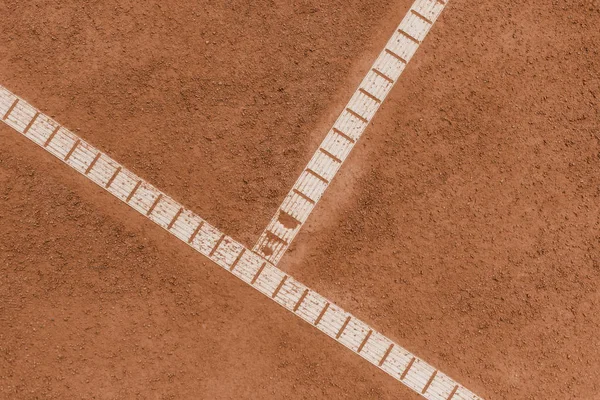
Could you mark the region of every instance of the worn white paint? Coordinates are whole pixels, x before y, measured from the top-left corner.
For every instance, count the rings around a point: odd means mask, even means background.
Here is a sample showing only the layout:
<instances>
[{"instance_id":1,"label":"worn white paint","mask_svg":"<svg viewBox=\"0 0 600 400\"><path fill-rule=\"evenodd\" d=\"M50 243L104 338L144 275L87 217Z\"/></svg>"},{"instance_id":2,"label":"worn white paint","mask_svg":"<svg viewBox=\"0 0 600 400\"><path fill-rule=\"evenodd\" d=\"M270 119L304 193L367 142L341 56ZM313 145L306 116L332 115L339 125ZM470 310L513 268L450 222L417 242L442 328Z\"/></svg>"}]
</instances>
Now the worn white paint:
<instances>
[{"instance_id":1,"label":"worn white paint","mask_svg":"<svg viewBox=\"0 0 600 400\"><path fill-rule=\"evenodd\" d=\"M361 321L274 266L270 260L246 248L123 166L0 85L0 118L8 125L113 195L240 279L387 373L427 399L438 400L476 399L480 398ZM339 167L366 126L360 119L345 111L336 124L336 129L344 129L345 134L341 135L332 130L327 136L321 147L325 152L319 150L282 205L282 211L303 223ZM368 74L361 86L374 96L384 98L392 86L374 74ZM360 93L350 103L353 111L371 119L376 109L373 100ZM443 7L428 0L420 0L413 7L434 21ZM380 71L397 77L401 71L384 53L379 61ZM296 234L273 224L269 231L290 242ZM413 21L410 29L413 34L425 36L423 23Z\"/></svg>"},{"instance_id":2,"label":"worn white paint","mask_svg":"<svg viewBox=\"0 0 600 400\"><path fill-rule=\"evenodd\" d=\"M357 89L293 187L255 245L253 250L274 264L278 263L320 199L354 146L399 78L405 67L445 7L445 2L438 0L417 0L413 5ZM295 220L291 224L288 215Z\"/></svg>"}]
</instances>

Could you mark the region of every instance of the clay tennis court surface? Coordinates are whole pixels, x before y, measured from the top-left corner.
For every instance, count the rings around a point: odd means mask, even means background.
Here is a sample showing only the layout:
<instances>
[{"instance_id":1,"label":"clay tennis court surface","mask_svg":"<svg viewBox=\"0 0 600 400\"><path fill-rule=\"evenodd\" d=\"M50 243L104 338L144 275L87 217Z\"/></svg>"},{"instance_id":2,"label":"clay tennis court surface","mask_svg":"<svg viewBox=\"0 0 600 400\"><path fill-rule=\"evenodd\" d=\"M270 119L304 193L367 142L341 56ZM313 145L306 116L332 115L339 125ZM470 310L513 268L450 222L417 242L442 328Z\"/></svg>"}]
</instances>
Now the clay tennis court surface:
<instances>
[{"instance_id":1,"label":"clay tennis court surface","mask_svg":"<svg viewBox=\"0 0 600 400\"><path fill-rule=\"evenodd\" d=\"M600 4L596 1L557 1L550 4L452 0L419 50L279 267L366 321L486 399L600 399L599 309L600 305L600 32ZM117 2L37 1L0 3L0 82L244 244L251 248L412 1ZM233 277L0 123L0 398L191 399L418 399L417 395Z\"/></svg>"}]
</instances>

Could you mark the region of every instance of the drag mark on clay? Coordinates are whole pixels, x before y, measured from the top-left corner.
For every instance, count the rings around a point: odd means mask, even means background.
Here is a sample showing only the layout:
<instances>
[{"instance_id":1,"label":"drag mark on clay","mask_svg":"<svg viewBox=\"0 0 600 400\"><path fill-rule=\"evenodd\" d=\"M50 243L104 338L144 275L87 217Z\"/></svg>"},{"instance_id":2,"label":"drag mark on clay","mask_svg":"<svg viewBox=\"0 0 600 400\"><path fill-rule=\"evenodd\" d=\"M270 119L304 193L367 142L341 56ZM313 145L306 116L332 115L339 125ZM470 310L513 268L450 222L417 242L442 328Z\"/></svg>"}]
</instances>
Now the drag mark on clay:
<instances>
[{"instance_id":1,"label":"drag mark on clay","mask_svg":"<svg viewBox=\"0 0 600 400\"><path fill-rule=\"evenodd\" d=\"M444 9L447 2L438 0L416 0L359 86L308 164L259 238L253 249L274 264L279 262L310 215L316 204L322 197L325 191L386 98L420 45ZM280 218L281 211L294 218L298 224L288 224Z\"/></svg>"}]
</instances>

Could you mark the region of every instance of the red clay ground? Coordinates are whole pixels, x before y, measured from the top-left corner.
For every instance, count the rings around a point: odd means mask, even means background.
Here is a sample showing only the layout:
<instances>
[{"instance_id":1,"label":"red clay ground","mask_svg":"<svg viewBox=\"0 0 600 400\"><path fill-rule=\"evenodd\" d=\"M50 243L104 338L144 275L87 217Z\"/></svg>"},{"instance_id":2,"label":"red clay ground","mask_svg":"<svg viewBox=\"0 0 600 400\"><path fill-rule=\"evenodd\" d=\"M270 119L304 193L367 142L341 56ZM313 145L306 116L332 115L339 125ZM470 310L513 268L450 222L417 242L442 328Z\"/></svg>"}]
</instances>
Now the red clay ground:
<instances>
[{"instance_id":1,"label":"red clay ground","mask_svg":"<svg viewBox=\"0 0 600 400\"><path fill-rule=\"evenodd\" d=\"M600 288L600 31L600 2L555 1L551 4L485 1L474 4L455 0L415 58L356 151L281 266L313 288L329 296L484 397L495 399L600 399Z\"/></svg>"},{"instance_id":2,"label":"red clay ground","mask_svg":"<svg viewBox=\"0 0 600 400\"><path fill-rule=\"evenodd\" d=\"M95 2L1 2L0 82L228 232L252 245L326 129L330 112L353 92L355 70L376 56L380 46L409 7L409 2L378 2L365 6L360 2L253 3L252 9L244 2L221 4L207 2L194 6L173 2ZM238 281L0 123L0 280L0 398L22 399L45 398L149 399L188 398L224 399L241 398L370 398L417 397L393 380Z\"/></svg>"},{"instance_id":3,"label":"red clay ground","mask_svg":"<svg viewBox=\"0 0 600 400\"><path fill-rule=\"evenodd\" d=\"M230 1L226 2L136 1L97 1L5 1L0 4L0 12L4 17L0 32L0 78L3 84L73 130L234 237L252 246L315 148L329 128L328 115L349 98L358 84L354 78L361 63L371 63L381 48L378 37L385 41L410 7L411 0L345 1Z\"/></svg>"},{"instance_id":4,"label":"red clay ground","mask_svg":"<svg viewBox=\"0 0 600 400\"><path fill-rule=\"evenodd\" d=\"M418 398L392 379L212 263L152 223L26 141L17 139L14 133L3 125L0 129L0 139L4 144L0 160L0 332L0 399L13 399L360 399L396 398L399 393L410 400Z\"/></svg>"},{"instance_id":5,"label":"red clay ground","mask_svg":"<svg viewBox=\"0 0 600 400\"><path fill-rule=\"evenodd\" d=\"M486 398L593 398L598 394L597 282L600 277L598 222L598 135L598 3L560 1L536 7L514 3L452 1L397 87L282 266ZM0 78L2 83L83 136L232 235L252 245L363 74L410 5L406 2L253 3L252 10L242 2L191 6L166 2L88 4L8 1L0 4L0 13L7 16L0 29ZM237 281L35 147L1 125L0 284L0 394L10 398L362 398L417 398L402 386Z\"/></svg>"}]
</instances>

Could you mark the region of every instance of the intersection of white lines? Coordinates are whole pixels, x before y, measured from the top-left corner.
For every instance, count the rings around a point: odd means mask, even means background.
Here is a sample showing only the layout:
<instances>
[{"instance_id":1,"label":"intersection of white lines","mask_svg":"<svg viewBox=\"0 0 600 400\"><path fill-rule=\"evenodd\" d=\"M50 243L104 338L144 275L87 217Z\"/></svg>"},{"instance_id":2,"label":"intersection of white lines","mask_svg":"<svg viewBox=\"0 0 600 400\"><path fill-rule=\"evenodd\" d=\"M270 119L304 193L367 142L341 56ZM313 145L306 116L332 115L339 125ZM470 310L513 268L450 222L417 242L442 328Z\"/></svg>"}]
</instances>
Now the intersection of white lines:
<instances>
[{"instance_id":1,"label":"intersection of white lines","mask_svg":"<svg viewBox=\"0 0 600 400\"><path fill-rule=\"evenodd\" d=\"M440 0L417 0L398 28L325 139L253 250L249 250L183 206L5 88L0 85L0 117L2 121L166 230L243 281L426 398L436 400L481 399L447 376L317 293L311 290L275 266L303 224L396 81L446 4Z\"/></svg>"}]
</instances>

